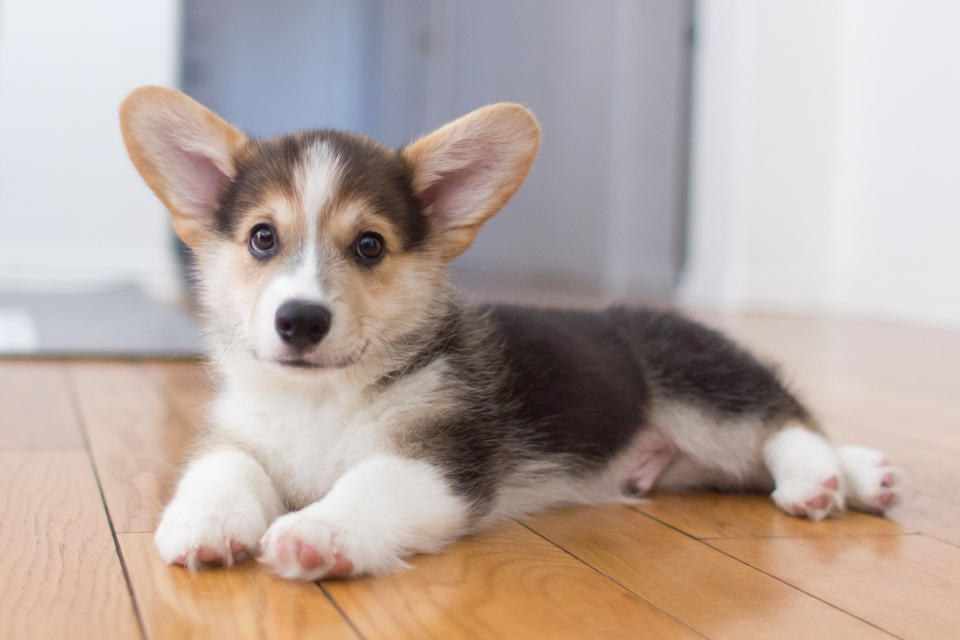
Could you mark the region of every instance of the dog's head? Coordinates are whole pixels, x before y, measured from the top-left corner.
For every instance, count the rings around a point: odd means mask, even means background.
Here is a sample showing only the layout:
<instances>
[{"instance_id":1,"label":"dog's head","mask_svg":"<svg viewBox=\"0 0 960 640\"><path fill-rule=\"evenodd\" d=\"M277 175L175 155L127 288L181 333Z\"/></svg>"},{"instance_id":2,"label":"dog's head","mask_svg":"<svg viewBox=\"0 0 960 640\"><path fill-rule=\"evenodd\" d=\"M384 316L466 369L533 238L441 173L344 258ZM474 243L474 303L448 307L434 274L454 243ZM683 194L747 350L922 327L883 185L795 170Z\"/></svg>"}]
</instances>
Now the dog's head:
<instances>
[{"instance_id":1,"label":"dog's head","mask_svg":"<svg viewBox=\"0 0 960 640\"><path fill-rule=\"evenodd\" d=\"M266 140L252 140L189 97L169 89L146 87L133 91L120 108L121 129L130 157L147 184L169 209L178 236L195 251L202 302L217 346L238 356L289 369L345 368L365 359L386 357L393 344L427 326L437 298L445 291L446 264L469 247L479 227L505 204L524 180L539 146L539 127L531 113L519 105L503 103L486 106L448 124L399 151L386 148L363 136L327 130L302 132Z\"/></svg>"}]
</instances>

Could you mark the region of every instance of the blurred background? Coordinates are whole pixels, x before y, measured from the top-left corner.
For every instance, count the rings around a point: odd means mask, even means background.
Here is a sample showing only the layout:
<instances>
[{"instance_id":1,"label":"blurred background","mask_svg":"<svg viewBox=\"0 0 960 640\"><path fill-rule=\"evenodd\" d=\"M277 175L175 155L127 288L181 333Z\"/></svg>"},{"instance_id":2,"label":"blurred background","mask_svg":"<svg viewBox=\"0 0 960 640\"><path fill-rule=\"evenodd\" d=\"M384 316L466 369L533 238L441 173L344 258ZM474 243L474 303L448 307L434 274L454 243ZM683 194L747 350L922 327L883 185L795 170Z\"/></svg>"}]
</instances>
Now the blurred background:
<instances>
[{"instance_id":1,"label":"blurred background","mask_svg":"<svg viewBox=\"0 0 960 640\"><path fill-rule=\"evenodd\" d=\"M116 117L117 104L135 86L156 84L180 88L253 136L268 136L298 128L331 127L360 131L391 145L400 145L480 105L503 100L521 102L538 114L544 130L542 150L524 187L454 266L456 279L473 295L536 303L596 305L613 300L666 300L694 308L859 316L899 322L960 327L960 37L960 3L949 0L485 0L149 0L0 0L0 352L55 354L196 354L199 342L189 311L180 253L165 212L136 174L123 149Z\"/></svg>"}]
</instances>

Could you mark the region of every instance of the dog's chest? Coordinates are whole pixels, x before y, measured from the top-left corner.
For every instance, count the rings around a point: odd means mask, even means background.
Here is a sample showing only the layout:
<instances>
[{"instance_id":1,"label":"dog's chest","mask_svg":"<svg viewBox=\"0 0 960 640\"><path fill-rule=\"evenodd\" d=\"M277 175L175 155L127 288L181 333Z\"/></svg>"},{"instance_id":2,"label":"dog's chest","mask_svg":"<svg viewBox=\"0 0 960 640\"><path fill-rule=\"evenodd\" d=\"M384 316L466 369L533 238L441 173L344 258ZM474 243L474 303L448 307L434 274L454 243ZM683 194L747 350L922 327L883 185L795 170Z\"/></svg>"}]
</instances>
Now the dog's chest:
<instances>
[{"instance_id":1,"label":"dog's chest","mask_svg":"<svg viewBox=\"0 0 960 640\"><path fill-rule=\"evenodd\" d=\"M345 386L314 390L253 387L243 384L227 385L218 396L213 407L214 427L253 452L289 505L302 506L322 498L346 471L370 456L394 453L398 442L410 428L443 408L440 378L437 371L424 370L388 389L377 392L355 390Z\"/></svg>"},{"instance_id":2,"label":"dog's chest","mask_svg":"<svg viewBox=\"0 0 960 640\"><path fill-rule=\"evenodd\" d=\"M250 394L227 390L218 399L214 409L216 426L232 439L253 452L264 467L287 502L293 505L312 502L322 497L348 468L361 460L388 448L390 438L387 428L367 415L356 397L344 395L317 399L296 394Z\"/></svg>"}]
</instances>

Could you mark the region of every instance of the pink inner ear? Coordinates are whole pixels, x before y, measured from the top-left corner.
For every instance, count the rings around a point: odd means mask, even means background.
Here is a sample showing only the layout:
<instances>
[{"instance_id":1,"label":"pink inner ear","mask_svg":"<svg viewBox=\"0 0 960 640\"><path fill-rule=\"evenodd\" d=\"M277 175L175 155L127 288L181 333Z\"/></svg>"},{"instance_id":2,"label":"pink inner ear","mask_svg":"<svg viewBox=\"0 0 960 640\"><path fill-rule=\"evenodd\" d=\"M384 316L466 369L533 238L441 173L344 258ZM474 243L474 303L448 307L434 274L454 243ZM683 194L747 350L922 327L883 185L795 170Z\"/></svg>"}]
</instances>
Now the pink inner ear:
<instances>
[{"instance_id":1,"label":"pink inner ear","mask_svg":"<svg viewBox=\"0 0 960 640\"><path fill-rule=\"evenodd\" d=\"M474 209L481 204L480 200L485 195L483 187L485 168L477 163L472 163L458 169L441 173L434 182L419 195L423 206L432 206L433 214L449 227L454 227L464 223L469 224L469 218Z\"/></svg>"},{"instance_id":2,"label":"pink inner ear","mask_svg":"<svg viewBox=\"0 0 960 640\"><path fill-rule=\"evenodd\" d=\"M231 183L231 178L223 173L210 158L199 153L183 150L178 171L180 175L180 189L184 197L194 206L205 212L210 212L218 207L222 196Z\"/></svg>"}]
</instances>

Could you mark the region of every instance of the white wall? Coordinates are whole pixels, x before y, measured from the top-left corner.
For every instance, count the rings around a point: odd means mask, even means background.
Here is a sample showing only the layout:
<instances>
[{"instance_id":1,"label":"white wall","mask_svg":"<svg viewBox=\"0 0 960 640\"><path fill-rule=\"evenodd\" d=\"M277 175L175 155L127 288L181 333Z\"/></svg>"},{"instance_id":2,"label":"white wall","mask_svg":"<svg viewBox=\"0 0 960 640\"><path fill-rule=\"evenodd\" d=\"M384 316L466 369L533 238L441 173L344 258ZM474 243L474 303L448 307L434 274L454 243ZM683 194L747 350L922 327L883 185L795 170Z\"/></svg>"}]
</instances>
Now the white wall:
<instances>
[{"instance_id":1,"label":"white wall","mask_svg":"<svg viewBox=\"0 0 960 640\"><path fill-rule=\"evenodd\" d=\"M178 0L87 0L79 3L54 0L5 0L0 3L0 239L0 290L25 290L97 287L116 282L136 282L155 292L169 294L176 288L175 268L169 248L167 214L139 178L125 155L117 121L117 107L126 93L142 84L174 85L177 79Z\"/></svg>"},{"instance_id":2,"label":"white wall","mask_svg":"<svg viewBox=\"0 0 960 640\"><path fill-rule=\"evenodd\" d=\"M791 309L877 315L960 326L960 80L957 64L960 57L960 3L934 0L779 0L703 0L699 5L696 65L689 260L681 291L687 301L739 308Z\"/></svg>"}]
</instances>

